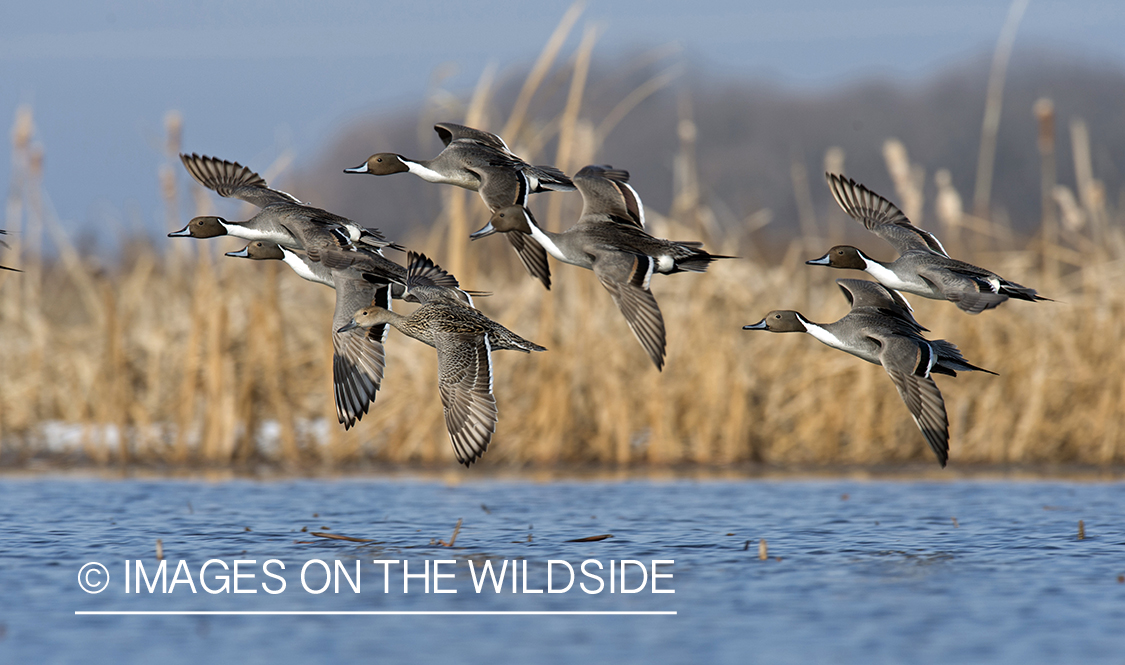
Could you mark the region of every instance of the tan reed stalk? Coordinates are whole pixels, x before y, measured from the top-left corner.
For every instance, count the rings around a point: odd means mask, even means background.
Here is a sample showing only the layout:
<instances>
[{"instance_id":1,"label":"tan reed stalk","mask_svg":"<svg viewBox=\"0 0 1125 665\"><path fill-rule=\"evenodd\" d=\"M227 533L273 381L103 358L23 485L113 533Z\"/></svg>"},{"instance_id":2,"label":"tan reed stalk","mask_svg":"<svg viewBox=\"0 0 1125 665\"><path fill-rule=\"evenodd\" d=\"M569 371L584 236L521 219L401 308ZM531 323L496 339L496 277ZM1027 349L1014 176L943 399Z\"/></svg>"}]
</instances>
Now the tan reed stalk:
<instances>
[{"instance_id":1,"label":"tan reed stalk","mask_svg":"<svg viewBox=\"0 0 1125 665\"><path fill-rule=\"evenodd\" d=\"M585 0L577 0L566 11L538 57L522 87L501 136L510 137L506 140L515 141L518 133L523 128L531 100L552 66L567 38L585 7Z\"/></svg>"},{"instance_id":2,"label":"tan reed stalk","mask_svg":"<svg viewBox=\"0 0 1125 665\"><path fill-rule=\"evenodd\" d=\"M1002 109L1003 91L1007 68L1019 24L1030 0L1013 0L997 43L990 71L981 135L981 141L979 150L974 195L974 215L987 219L990 215L991 184L993 173L997 137Z\"/></svg>"},{"instance_id":3,"label":"tan reed stalk","mask_svg":"<svg viewBox=\"0 0 1125 665\"><path fill-rule=\"evenodd\" d=\"M898 205L915 225L922 226L923 222L925 169L920 165L911 164L905 145L897 139L892 138L886 140L883 145L883 153L888 171L894 183Z\"/></svg>"},{"instance_id":4,"label":"tan reed stalk","mask_svg":"<svg viewBox=\"0 0 1125 665\"><path fill-rule=\"evenodd\" d=\"M634 109L645 100L668 86L683 73L684 69L683 65L678 63L655 75L633 90L614 106L611 110L598 124L595 131L595 135L598 145L602 144L617 125Z\"/></svg>"},{"instance_id":5,"label":"tan reed stalk","mask_svg":"<svg viewBox=\"0 0 1125 665\"><path fill-rule=\"evenodd\" d=\"M964 254L961 239L961 231L964 219L963 201L959 193L953 185L951 172L947 169L939 169L935 174L934 179L938 190L934 205L936 215L942 227L942 245L954 256L960 256Z\"/></svg>"},{"instance_id":6,"label":"tan reed stalk","mask_svg":"<svg viewBox=\"0 0 1125 665\"><path fill-rule=\"evenodd\" d=\"M555 166L567 173L574 171L579 165L573 163L576 133L591 62L592 52L600 32L597 27L589 26L585 29L580 45L575 53L571 80L564 108L559 120L559 139L555 162ZM550 230L558 231L561 227L561 207L563 199L557 196L550 199L547 216L544 222Z\"/></svg>"},{"instance_id":7,"label":"tan reed stalk","mask_svg":"<svg viewBox=\"0 0 1125 665\"><path fill-rule=\"evenodd\" d=\"M1058 259L1051 251L1059 242L1058 218L1053 193L1057 184L1055 148L1055 116L1053 103L1051 99L1044 97L1037 100L1033 107L1038 126L1038 136L1037 145L1041 160L1040 170L1041 204L1041 252L1046 288L1054 287L1057 283L1059 275L1059 266Z\"/></svg>"},{"instance_id":8,"label":"tan reed stalk","mask_svg":"<svg viewBox=\"0 0 1125 665\"><path fill-rule=\"evenodd\" d=\"M814 207L807 170L802 155L794 151L791 161L790 175L797 207L801 236L799 241L807 250L823 245Z\"/></svg>"},{"instance_id":9,"label":"tan reed stalk","mask_svg":"<svg viewBox=\"0 0 1125 665\"><path fill-rule=\"evenodd\" d=\"M470 282L475 274L466 258L467 237L470 232L470 213L475 218L486 220L488 212L479 197L461 188L449 188L445 196L448 228L448 237L444 261L448 262L450 272ZM466 110L465 125L472 127L486 126L486 115L495 75L496 68L493 63L484 69L478 81ZM476 201L475 205L469 201Z\"/></svg>"}]
</instances>

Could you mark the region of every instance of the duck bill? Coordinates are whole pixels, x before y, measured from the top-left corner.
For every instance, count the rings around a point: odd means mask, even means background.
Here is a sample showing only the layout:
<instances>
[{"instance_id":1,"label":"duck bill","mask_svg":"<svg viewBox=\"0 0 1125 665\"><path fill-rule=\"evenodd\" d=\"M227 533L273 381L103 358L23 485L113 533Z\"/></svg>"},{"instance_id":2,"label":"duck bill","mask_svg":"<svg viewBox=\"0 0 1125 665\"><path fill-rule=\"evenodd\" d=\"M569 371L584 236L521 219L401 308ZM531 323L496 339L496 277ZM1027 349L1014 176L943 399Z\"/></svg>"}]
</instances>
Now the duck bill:
<instances>
[{"instance_id":1,"label":"duck bill","mask_svg":"<svg viewBox=\"0 0 1125 665\"><path fill-rule=\"evenodd\" d=\"M169 233L167 237L191 237L190 225L178 231L173 232Z\"/></svg>"},{"instance_id":2,"label":"duck bill","mask_svg":"<svg viewBox=\"0 0 1125 665\"><path fill-rule=\"evenodd\" d=\"M367 163L366 162L361 165L353 168L344 169L344 173L368 173L369 171Z\"/></svg>"},{"instance_id":3,"label":"duck bill","mask_svg":"<svg viewBox=\"0 0 1125 665\"><path fill-rule=\"evenodd\" d=\"M471 240L479 239L493 234L497 232L497 231L490 222L479 230L469 235Z\"/></svg>"},{"instance_id":4,"label":"duck bill","mask_svg":"<svg viewBox=\"0 0 1125 665\"><path fill-rule=\"evenodd\" d=\"M354 329L358 327L358 325L354 319L338 329L336 333L343 333Z\"/></svg>"},{"instance_id":5,"label":"duck bill","mask_svg":"<svg viewBox=\"0 0 1125 665\"><path fill-rule=\"evenodd\" d=\"M808 265L822 265L826 266L830 265L829 253L817 259L809 260L805 262Z\"/></svg>"},{"instance_id":6,"label":"duck bill","mask_svg":"<svg viewBox=\"0 0 1125 665\"><path fill-rule=\"evenodd\" d=\"M743 330L768 330L768 328L765 318L757 323L743 326Z\"/></svg>"},{"instance_id":7,"label":"duck bill","mask_svg":"<svg viewBox=\"0 0 1125 665\"><path fill-rule=\"evenodd\" d=\"M249 251L249 245L240 250L225 253L225 256L239 258L250 258Z\"/></svg>"}]
</instances>

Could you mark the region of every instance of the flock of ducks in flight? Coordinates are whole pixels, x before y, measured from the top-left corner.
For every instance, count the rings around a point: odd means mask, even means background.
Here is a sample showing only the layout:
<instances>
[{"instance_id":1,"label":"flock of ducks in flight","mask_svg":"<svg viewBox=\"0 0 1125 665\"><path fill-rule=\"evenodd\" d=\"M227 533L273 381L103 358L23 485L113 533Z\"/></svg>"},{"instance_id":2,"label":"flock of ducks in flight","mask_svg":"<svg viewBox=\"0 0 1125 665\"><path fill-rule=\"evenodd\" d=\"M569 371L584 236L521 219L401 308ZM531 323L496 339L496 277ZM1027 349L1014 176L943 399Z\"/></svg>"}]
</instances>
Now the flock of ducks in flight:
<instances>
[{"instance_id":1,"label":"flock of ducks in flight","mask_svg":"<svg viewBox=\"0 0 1125 665\"><path fill-rule=\"evenodd\" d=\"M437 350L438 384L448 431L458 461L468 467L486 451L499 418L492 388L492 350L545 351L477 311L472 296L483 294L462 289L455 278L421 253L408 252L405 267L383 256L385 249L405 250L375 229L304 203L287 193L269 187L259 175L237 163L206 156L182 154L183 165L198 182L220 195L252 203L262 210L241 223L214 216L196 217L171 237L208 238L229 235L251 241L244 249L226 255L256 260L281 260L305 279L335 288L336 300L332 325L334 393L339 422L349 429L366 413L382 382L385 364L384 343L391 326ZM492 213L487 225L470 236L473 240L497 233L504 234L531 276L550 289L548 254L560 261L592 270L609 293L658 371L663 368L666 342L664 320L649 285L653 273L704 272L713 260L731 258L706 252L701 243L664 240L646 233L642 200L628 183L629 172L591 164L570 178L554 167L530 165L515 155L498 135L450 123L434 126L445 147L433 160L416 160L392 153L377 153L347 173L382 175L410 172L430 182L449 184L478 192ZM834 323L816 324L794 310L777 310L744 329L808 333L825 344L884 367L942 466L948 460L948 422L943 400L931 374L986 370L968 363L951 342L927 339L900 291L951 302L973 315L1010 299L1045 300L1035 290L1010 282L989 271L951 258L934 235L914 226L895 205L849 178L827 173L832 194L845 211L899 251L894 262L876 261L853 246L837 246L807 264L864 270L878 281L837 279L851 306L849 314ZM527 206L529 194L578 190L585 202L577 224L557 234L540 226ZM407 316L391 310L395 298L420 305Z\"/></svg>"}]
</instances>

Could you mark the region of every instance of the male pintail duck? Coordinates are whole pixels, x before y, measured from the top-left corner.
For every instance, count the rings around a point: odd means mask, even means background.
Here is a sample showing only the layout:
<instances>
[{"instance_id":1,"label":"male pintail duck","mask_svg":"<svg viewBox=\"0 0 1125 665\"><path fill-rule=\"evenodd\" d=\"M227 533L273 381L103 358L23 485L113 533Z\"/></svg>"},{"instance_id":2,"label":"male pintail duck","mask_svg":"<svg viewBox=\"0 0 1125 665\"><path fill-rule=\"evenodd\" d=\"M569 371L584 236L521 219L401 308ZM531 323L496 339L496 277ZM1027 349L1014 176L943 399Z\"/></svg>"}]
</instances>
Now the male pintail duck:
<instances>
[{"instance_id":1,"label":"male pintail duck","mask_svg":"<svg viewBox=\"0 0 1125 665\"><path fill-rule=\"evenodd\" d=\"M492 212L513 204L526 205L529 194L547 191L573 191L576 187L563 172L553 166L532 166L512 153L503 140L494 134L452 123L439 123L433 127L446 147L432 160L414 160L395 153L380 153L373 155L358 167L345 169L345 173L362 173L381 175L410 172L430 182L454 185L477 192ZM529 273L550 289L550 275L545 252L522 236L508 236L510 241Z\"/></svg>"},{"instance_id":2,"label":"male pintail duck","mask_svg":"<svg viewBox=\"0 0 1125 665\"><path fill-rule=\"evenodd\" d=\"M0 265L0 269L5 270L16 272L22 272L20 270L6 266ZM6 248L9 247L8 243L0 239L0 245ZM7 235L7 231L0 229L0 235Z\"/></svg>"},{"instance_id":3,"label":"male pintail duck","mask_svg":"<svg viewBox=\"0 0 1125 665\"><path fill-rule=\"evenodd\" d=\"M227 253L228 256L258 260L280 260L287 264L300 276L307 280L326 285L337 290L333 323L333 371L335 400L339 422L348 430L368 411L368 404L374 402L385 370L384 344L388 327L375 326L363 332L355 330L339 334L338 329L348 323L356 310L373 302L390 310L392 298L418 301L406 292L406 269L374 252L334 250L318 261L285 247L264 241L254 241L241 250ZM455 297L472 307L471 292L462 291L454 277L439 269L415 279L421 288L441 289L449 297Z\"/></svg>"},{"instance_id":4,"label":"male pintail duck","mask_svg":"<svg viewBox=\"0 0 1125 665\"><path fill-rule=\"evenodd\" d=\"M643 230L644 216L640 198L628 184L629 172L591 164L580 170L572 179L584 198L582 215L575 225L563 233L550 232L539 226L530 211L525 206L513 205L496 211L486 226L470 236L474 240L500 231L510 237L532 238L558 260L592 270L615 301L635 335L658 369L662 369L665 355L665 326L659 307L648 285L653 273L704 272L713 260L730 257L710 254L702 249L700 242L677 242L653 237Z\"/></svg>"},{"instance_id":5,"label":"male pintail duck","mask_svg":"<svg viewBox=\"0 0 1125 665\"><path fill-rule=\"evenodd\" d=\"M369 404L375 401L383 377L385 365L385 327L376 327L361 331L338 332L350 319L356 309L372 302L377 302L386 307L391 307L391 286L390 282L374 283L344 271L331 271L286 247L260 240L249 244L243 249L226 255L255 260L279 260L284 262L305 279L332 287L336 292L332 329L334 398L339 422L348 430L368 412Z\"/></svg>"},{"instance_id":6,"label":"male pintail duck","mask_svg":"<svg viewBox=\"0 0 1125 665\"><path fill-rule=\"evenodd\" d=\"M446 423L457 460L468 467L486 451L495 430L498 414L492 387L492 367L491 354L492 350L545 351L542 347L519 336L475 310L430 288L419 288L414 276L440 269L423 255L411 252L408 257L407 288L423 303L407 317L376 304L357 310L351 320L338 332L390 324L405 334L435 348L438 355L439 388Z\"/></svg>"},{"instance_id":7,"label":"male pintail duck","mask_svg":"<svg viewBox=\"0 0 1125 665\"><path fill-rule=\"evenodd\" d=\"M168 237L185 237L206 238L229 235L253 241L260 240L271 242L293 249L312 249L320 247L345 247L362 246L378 251L385 247L404 249L388 240L376 229L363 227L351 220L303 203L290 194L270 188L259 175L238 163L194 154L181 154L181 160L190 174L202 185L224 197L233 197L260 207L261 211L251 219L243 222L233 222L217 216L201 216L192 219L184 229L171 233Z\"/></svg>"},{"instance_id":8,"label":"male pintail duck","mask_svg":"<svg viewBox=\"0 0 1125 665\"><path fill-rule=\"evenodd\" d=\"M934 373L956 376L956 371L982 371L990 374L994 373L966 362L955 345L944 340L927 340L921 334L922 328L903 306L904 301L893 292L875 283L861 280L839 279L838 283L852 305L850 313L834 323L822 324L813 323L794 310L770 311L762 321L742 327L746 330L767 330L773 332L806 332L825 344L884 367L942 467L946 466L948 458L948 421L942 396L932 377Z\"/></svg>"},{"instance_id":9,"label":"male pintail duck","mask_svg":"<svg viewBox=\"0 0 1125 665\"><path fill-rule=\"evenodd\" d=\"M933 299L952 301L965 311L973 315L992 308L1011 298L1033 301L1050 300L1037 294L1036 290L1009 281L992 272L950 257L934 235L913 225L894 204L851 179L828 173L827 178L834 198L849 215L864 224L866 228L891 244L901 256L893 262L883 262L872 259L853 246L844 245L833 247L823 257L805 262L809 264L864 270L887 287Z\"/></svg>"}]
</instances>

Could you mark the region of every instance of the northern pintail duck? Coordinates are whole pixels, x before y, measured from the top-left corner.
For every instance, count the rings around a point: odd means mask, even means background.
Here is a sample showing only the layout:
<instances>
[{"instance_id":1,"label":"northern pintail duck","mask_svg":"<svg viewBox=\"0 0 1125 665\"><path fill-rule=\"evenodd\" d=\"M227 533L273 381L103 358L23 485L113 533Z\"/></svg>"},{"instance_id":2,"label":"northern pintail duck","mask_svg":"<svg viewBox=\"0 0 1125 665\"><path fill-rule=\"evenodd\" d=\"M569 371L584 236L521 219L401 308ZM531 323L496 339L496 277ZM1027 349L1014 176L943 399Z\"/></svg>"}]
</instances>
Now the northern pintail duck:
<instances>
[{"instance_id":1,"label":"northern pintail duck","mask_svg":"<svg viewBox=\"0 0 1125 665\"><path fill-rule=\"evenodd\" d=\"M348 323L356 310L372 303L390 309L392 298L419 301L406 292L406 269L374 252L335 250L315 261L308 256L274 243L255 241L240 250L225 255L256 260L281 260L306 280L326 285L337 290L332 327L334 396L339 421L347 430L368 412L368 405L375 401L385 369L384 344L387 332L385 325L371 327L365 331L351 330L340 334L339 329ZM439 269L415 277L416 289L439 289L448 297L454 297L472 307L471 292L462 291L455 277Z\"/></svg>"},{"instance_id":2,"label":"northern pintail duck","mask_svg":"<svg viewBox=\"0 0 1125 665\"><path fill-rule=\"evenodd\" d=\"M942 467L946 465L948 457L948 420L942 396L932 377L934 373L956 376L956 371L980 371L994 373L968 363L954 344L943 340L927 340L920 334L923 330L904 307L905 302L892 291L875 283L862 280L840 279L838 283L852 306L849 314L834 323L820 324L812 322L794 310L773 310L759 323L744 326L744 330L767 330L773 332L806 332L825 344L883 367L887 372Z\"/></svg>"},{"instance_id":3,"label":"northern pintail duck","mask_svg":"<svg viewBox=\"0 0 1125 665\"><path fill-rule=\"evenodd\" d=\"M22 272L20 270L6 266L0 265L0 269L5 270L16 272ZM0 239L0 245L6 248L9 247L8 243ZM7 231L0 229L0 235L7 235Z\"/></svg>"},{"instance_id":4,"label":"northern pintail duck","mask_svg":"<svg viewBox=\"0 0 1125 665\"><path fill-rule=\"evenodd\" d=\"M438 379L445 420L456 456L460 463L469 466L485 452L495 430L498 414L492 387L492 367L491 354L492 350L545 351L542 347L519 336L470 307L433 289L419 288L414 275L441 270L423 255L411 252L408 258L408 288L423 303L407 317L375 304L358 310L340 332L389 324L402 332L436 349L438 356Z\"/></svg>"},{"instance_id":5,"label":"northern pintail duck","mask_svg":"<svg viewBox=\"0 0 1125 665\"><path fill-rule=\"evenodd\" d=\"M439 123L433 127L446 147L432 160L414 160L395 153L379 153L371 156L362 164L344 172L380 175L410 172L430 182L454 185L477 192L492 212L513 204L526 205L529 194L547 191L573 191L576 187L563 172L552 166L533 166L512 153L504 141L494 134L452 123ZM509 236L509 240L529 273L550 289L550 274L546 256L542 248L520 236Z\"/></svg>"},{"instance_id":6,"label":"northern pintail duck","mask_svg":"<svg viewBox=\"0 0 1125 665\"><path fill-rule=\"evenodd\" d=\"M993 308L1010 298L1032 301L1049 300L1037 294L1036 290L1011 282L988 270L951 258L934 235L913 225L894 204L851 179L828 173L827 178L834 198L847 213L875 234L890 243L901 255L893 262L876 261L853 246L843 245L833 247L823 257L805 262L809 264L864 270L885 286L932 299L953 301L962 310L974 314Z\"/></svg>"},{"instance_id":7,"label":"northern pintail duck","mask_svg":"<svg viewBox=\"0 0 1125 665\"><path fill-rule=\"evenodd\" d=\"M233 197L257 206L262 210L251 219L243 222L233 222L217 216L194 217L184 229L169 234L170 237L186 237L207 238L229 235L249 240L263 240L290 248L311 250L322 247L367 247L380 252L383 247L403 248L389 241L376 229L364 227L349 219L303 203L293 195L269 187L261 176L238 163L194 154L181 154L181 159L188 172L202 185L224 197Z\"/></svg>"},{"instance_id":8,"label":"northern pintail duck","mask_svg":"<svg viewBox=\"0 0 1125 665\"><path fill-rule=\"evenodd\" d=\"M332 287L337 292L332 326L334 399L339 422L348 430L368 412L369 404L375 401L384 374L385 362L384 340L387 332L385 326L353 331L338 332L350 319L356 309L375 302L387 308L391 306L391 283L371 283L360 276L341 271L333 272L288 248L267 241L254 241L241 250L226 255L257 260L281 260L306 279Z\"/></svg>"},{"instance_id":9,"label":"northern pintail duck","mask_svg":"<svg viewBox=\"0 0 1125 665\"><path fill-rule=\"evenodd\" d=\"M629 172L591 164L580 170L572 179L585 200L581 217L575 225L563 233L556 233L543 229L526 207L516 205L503 208L494 213L488 225L471 235L474 240L501 231L509 237L531 238L558 260L592 270L613 298L635 335L658 369L662 369L665 356L665 327L661 312L649 286L652 273L704 272L713 260L730 257L710 254L702 249L700 242L678 242L657 238L644 231L643 205L636 193L628 184Z\"/></svg>"}]
</instances>

